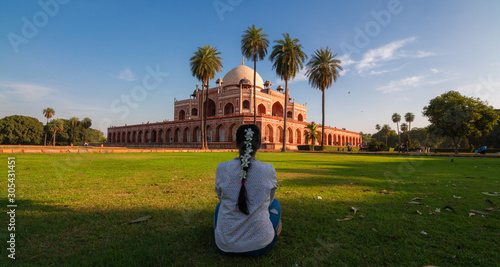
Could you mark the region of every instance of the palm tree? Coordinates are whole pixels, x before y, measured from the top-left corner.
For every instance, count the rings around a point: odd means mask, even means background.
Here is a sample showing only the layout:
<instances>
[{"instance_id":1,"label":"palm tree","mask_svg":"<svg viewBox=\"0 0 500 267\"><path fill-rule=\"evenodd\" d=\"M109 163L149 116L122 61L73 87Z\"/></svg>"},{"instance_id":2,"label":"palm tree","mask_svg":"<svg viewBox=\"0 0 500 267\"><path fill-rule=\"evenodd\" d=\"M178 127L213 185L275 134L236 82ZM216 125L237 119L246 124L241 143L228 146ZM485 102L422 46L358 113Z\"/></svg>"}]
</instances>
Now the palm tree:
<instances>
[{"instance_id":1,"label":"palm tree","mask_svg":"<svg viewBox=\"0 0 500 267\"><path fill-rule=\"evenodd\" d=\"M299 40L291 38L288 33L283 34L284 39L275 41L276 45L274 45L269 60L274 63L272 69L275 69L278 76L285 81L284 115L283 145L282 152L286 152L286 134L287 130L286 126L287 118L287 104L289 100L288 93L288 80L292 79L295 77L299 70L303 68L303 62L307 59L307 55L302 50L303 46L299 44Z\"/></svg>"},{"instance_id":2,"label":"palm tree","mask_svg":"<svg viewBox=\"0 0 500 267\"><path fill-rule=\"evenodd\" d=\"M220 72L223 66L221 60L223 59L219 56L222 52L218 52L216 47L206 45L203 47L198 47L198 49L190 59L190 64L192 75L198 79L202 82L202 89L201 110L200 119L201 117L202 145L202 149L207 149L206 122L207 118L208 104L208 88L209 80L214 78L216 73ZM205 86L206 88L206 102L204 94Z\"/></svg>"},{"instance_id":3,"label":"palm tree","mask_svg":"<svg viewBox=\"0 0 500 267\"><path fill-rule=\"evenodd\" d=\"M85 145L86 141L86 135L87 129L91 127L92 123L92 122L90 118L87 117L85 118L81 121L81 124L84 128L84 135L83 142Z\"/></svg>"},{"instance_id":4,"label":"palm tree","mask_svg":"<svg viewBox=\"0 0 500 267\"><path fill-rule=\"evenodd\" d=\"M308 143L310 139L311 142L310 149L312 151L314 151L314 146L316 142L316 140L320 139L320 133L317 129L317 125L313 122L304 127L306 128L306 131L304 133L305 138L305 142Z\"/></svg>"},{"instance_id":5,"label":"palm tree","mask_svg":"<svg viewBox=\"0 0 500 267\"><path fill-rule=\"evenodd\" d=\"M49 107L45 109L44 108L43 113L45 118L46 116L47 120L46 126L48 126L48 122L50 118L52 118L55 113L54 109L53 109ZM45 132L44 147L46 144L46 142L47 132Z\"/></svg>"},{"instance_id":6,"label":"palm tree","mask_svg":"<svg viewBox=\"0 0 500 267\"><path fill-rule=\"evenodd\" d=\"M378 124L377 123L375 127L377 131L377 133L381 130L381 126ZM380 135L378 135L378 142L380 142Z\"/></svg>"},{"instance_id":7,"label":"palm tree","mask_svg":"<svg viewBox=\"0 0 500 267\"><path fill-rule=\"evenodd\" d=\"M392 116L392 121L397 124L397 129L399 144L401 144L400 132L399 127L399 122L401 121L401 117L398 113L394 113Z\"/></svg>"},{"instance_id":8,"label":"palm tree","mask_svg":"<svg viewBox=\"0 0 500 267\"><path fill-rule=\"evenodd\" d=\"M414 120L414 116L415 117L413 113L409 112L408 111L405 115L405 121L409 124L408 131L408 141L410 145L411 143L410 133L411 129L411 124Z\"/></svg>"},{"instance_id":9,"label":"palm tree","mask_svg":"<svg viewBox=\"0 0 500 267\"><path fill-rule=\"evenodd\" d=\"M388 124L384 124L382 128L381 129L383 134L385 135L386 139L386 147L388 144L388 136L391 130L390 126Z\"/></svg>"},{"instance_id":10,"label":"palm tree","mask_svg":"<svg viewBox=\"0 0 500 267\"><path fill-rule=\"evenodd\" d=\"M401 126L401 130L404 134L405 133L408 131L408 124L406 123L402 123Z\"/></svg>"},{"instance_id":11,"label":"palm tree","mask_svg":"<svg viewBox=\"0 0 500 267\"><path fill-rule=\"evenodd\" d=\"M79 122L79 119L76 117L71 117L69 121L71 126L72 132L72 144L76 143L75 142L75 129Z\"/></svg>"},{"instance_id":12,"label":"palm tree","mask_svg":"<svg viewBox=\"0 0 500 267\"><path fill-rule=\"evenodd\" d=\"M52 120L48 126L49 130L54 132L53 135L53 145L55 146L56 137L57 131L63 131L64 129L64 121L61 119L54 119L56 120Z\"/></svg>"},{"instance_id":13,"label":"palm tree","mask_svg":"<svg viewBox=\"0 0 500 267\"><path fill-rule=\"evenodd\" d=\"M322 91L322 119L321 150L324 150L324 139L325 112L325 90L329 88L337 79L339 75L339 71L343 70L340 65L341 61L335 58L337 54L333 55L330 48L326 47L325 49L321 48L318 50L316 50L311 59L307 64L308 69L306 73L308 77L309 81L313 88L317 88Z\"/></svg>"},{"instance_id":14,"label":"palm tree","mask_svg":"<svg viewBox=\"0 0 500 267\"><path fill-rule=\"evenodd\" d=\"M253 92L253 100L254 120L254 124L256 124L256 62L258 60L263 60L267 53L267 49L269 42L267 38L267 34L261 32L262 28L258 29L253 25L247 29L242 36L241 45L241 49L244 56L248 59L252 59L254 63L254 69Z\"/></svg>"}]
</instances>

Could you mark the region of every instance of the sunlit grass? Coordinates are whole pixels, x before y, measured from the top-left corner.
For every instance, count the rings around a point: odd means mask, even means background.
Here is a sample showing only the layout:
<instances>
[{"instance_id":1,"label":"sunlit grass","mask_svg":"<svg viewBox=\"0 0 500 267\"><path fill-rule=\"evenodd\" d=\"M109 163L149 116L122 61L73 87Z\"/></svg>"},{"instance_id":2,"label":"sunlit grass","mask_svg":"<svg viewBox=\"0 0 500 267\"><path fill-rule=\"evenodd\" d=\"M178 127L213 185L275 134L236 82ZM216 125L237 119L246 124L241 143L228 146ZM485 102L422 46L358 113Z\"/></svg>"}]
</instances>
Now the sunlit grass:
<instances>
[{"instance_id":1,"label":"sunlit grass","mask_svg":"<svg viewBox=\"0 0 500 267\"><path fill-rule=\"evenodd\" d=\"M16 154L17 223L16 264L59 265L259 265L347 265L351 266L382 265L436 265L493 266L499 262L498 242L500 235L500 213L491 210L492 216L468 216L470 209L481 210L487 209L486 198L500 206L500 199L482 194L487 191L500 191L500 161L494 158L460 158L424 157L373 156L306 153L258 153L258 159L273 164L277 171L279 187L276 196L281 201L283 209L283 231L275 248L267 255L254 259L225 257L219 254L213 244L213 214L217 199L213 190L216 164L235 158L236 153L129 153L125 154ZM131 225L126 223L141 216L153 216L146 222ZM440 213L428 214L446 206L454 207L456 214L442 209ZM424 205L407 204L417 196ZM2 229L0 240L7 240L7 232ZM11 264L5 256L0 261L0 265ZM2 183L0 191L7 192L6 183ZM338 222L349 215L354 218ZM350 207L359 208L355 214ZM384 189L390 194L380 194ZM6 203L6 195L0 198Z\"/></svg>"}]
</instances>

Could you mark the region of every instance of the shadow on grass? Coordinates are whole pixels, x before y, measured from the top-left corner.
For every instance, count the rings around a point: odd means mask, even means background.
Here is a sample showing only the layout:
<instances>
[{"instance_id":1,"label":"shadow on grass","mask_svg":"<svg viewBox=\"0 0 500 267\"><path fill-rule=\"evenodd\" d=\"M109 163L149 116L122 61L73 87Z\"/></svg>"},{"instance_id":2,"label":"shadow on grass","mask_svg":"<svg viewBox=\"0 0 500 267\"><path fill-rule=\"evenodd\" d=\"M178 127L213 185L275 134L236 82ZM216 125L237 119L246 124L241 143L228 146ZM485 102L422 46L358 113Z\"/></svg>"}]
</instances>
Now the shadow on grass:
<instances>
[{"instance_id":1,"label":"shadow on grass","mask_svg":"<svg viewBox=\"0 0 500 267\"><path fill-rule=\"evenodd\" d=\"M138 208L108 209L104 207L88 209L74 208L56 203L35 203L29 200L21 200L17 203L19 208L16 218L16 233L19 237L16 244L17 258L15 263L21 265L67 265L142 266L189 265L227 266L242 265L249 266L294 265L388 265L399 264L419 266L429 264L428 259L433 258L436 265L454 265L458 262L450 256L461 255L460 264L473 265L480 263L493 266L499 255L491 254L496 239L495 235L484 235L485 231L495 231L498 227L495 221L483 221L475 224L453 213L432 217L433 224L426 221L430 217L420 216L402 202L394 201L394 197L377 195L373 192L365 192L373 197L370 201L322 199L306 196L299 197L278 192L277 196L281 201L283 209L283 231L274 249L267 255L257 258L235 258L221 255L215 247L213 239L213 223L214 201L201 202L199 208L175 209ZM153 216L143 223L127 224L132 220L145 216ZM358 207L359 211L354 213L350 207ZM5 267L6 258L2 258L0 262ZM424 230L428 232L428 236L419 233ZM435 229L429 229L432 225L440 225ZM347 220L349 214L354 217Z\"/></svg>"}]
</instances>

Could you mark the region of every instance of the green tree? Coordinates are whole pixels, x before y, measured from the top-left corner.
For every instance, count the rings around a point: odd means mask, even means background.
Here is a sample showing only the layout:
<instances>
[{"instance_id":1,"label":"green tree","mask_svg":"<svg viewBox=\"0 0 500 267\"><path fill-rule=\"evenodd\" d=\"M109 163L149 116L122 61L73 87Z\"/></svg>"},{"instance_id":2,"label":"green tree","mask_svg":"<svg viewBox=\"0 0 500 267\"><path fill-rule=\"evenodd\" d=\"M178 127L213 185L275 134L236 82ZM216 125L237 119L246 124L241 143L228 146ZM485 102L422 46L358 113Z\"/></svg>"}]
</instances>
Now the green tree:
<instances>
[{"instance_id":1,"label":"green tree","mask_svg":"<svg viewBox=\"0 0 500 267\"><path fill-rule=\"evenodd\" d=\"M378 124L377 123L375 127L377 131L377 133L381 130L381 126ZM378 142L380 142L380 138L379 137Z\"/></svg>"},{"instance_id":2,"label":"green tree","mask_svg":"<svg viewBox=\"0 0 500 267\"><path fill-rule=\"evenodd\" d=\"M216 73L220 72L222 69L222 58L219 56L222 52L218 52L216 47L206 45L203 47L198 47L198 49L190 59L190 64L192 75L202 82L202 96L200 105L201 109L201 119L202 149L207 149L206 123L207 117L208 105L208 90L209 80L214 78ZM206 88L206 101L205 98L205 86Z\"/></svg>"},{"instance_id":3,"label":"green tree","mask_svg":"<svg viewBox=\"0 0 500 267\"><path fill-rule=\"evenodd\" d=\"M25 145L28 144L35 145L40 144L43 137L44 128L42 122L35 118L31 117L16 115L5 117L0 120L0 144L21 144Z\"/></svg>"},{"instance_id":4,"label":"green tree","mask_svg":"<svg viewBox=\"0 0 500 267\"><path fill-rule=\"evenodd\" d=\"M325 118L325 92L335 81L336 83L340 71L344 69L340 66L341 61L335 58L337 54L333 55L330 48L326 47L325 49L321 48L315 51L310 60L307 64L308 69L306 73L308 77L309 83L314 88L319 89L322 93L322 126L321 150L324 151L324 144L325 136L324 132Z\"/></svg>"},{"instance_id":5,"label":"green tree","mask_svg":"<svg viewBox=\"0 0 500 267\"><path fill-rule=\"evenodd\" d=\"M296 76L299 70L303 68L303 62L307 59L307 55L301 50L303 48L298 39L292 39L287 32L285 33L282 40L273 41L277 44L273 46L273 50L270 55L270 60L273 64L272 68L276 70L276 74L283 80L285 81L284 116L283 145L282 152L286 152L287 114L287 104L289 101L288 90L288 81Z\"/></svg>"},{"instance_id":6,"label":"green tree","mask_svg":"<svg viewBox=\"0 0 500 267\"><path fill-rule=\"evenodd\" d=\"M56 143L56 139L57 133L59 131L63 131L64 129L64 121L61 119L55 119L51 121L48 126L49 130L53 132L53 144L55 147Z\"/></svg>"},{"instance_id":7,"label":"green tree","mask_svg":"<svg viewBox=\"0 0 500 267\"><path fill-rule=\"evenodd\" d=\"M46 117L47 121L46 126L48 126L49 119L51 119L55 113L54 109L49 107L47 107L47 108L43 110L44 117ZM45 147L46 143L47 131L46 133L45 131L44 145Z\"/></svg>"},{"instance_id":8,"label":"green tree","mask_svg":"<svg viewBox=\"0 0 500 267\"><path fill-rule=\"evenodd\" d=\"M489 148L500 148L500 123L498 123L490 134L485 135L478 138L474 138L474 139L470 141L473 142L476 147L479 147L485 145ZM499 116L500 118L500 108L495 110Z\"/></svg>"},{"instance_id":9,"label":"green tree","mask_svg":"<svg viewBox=\"0 0 500 267\"><path fill-rule=\"evenodd\" d=\"M75 129L78 125L79 124L79 120L77 117L73 117L69 119L72 132L71 137L71 143L75 144Z\"/></svg>"},{"instance_id":10,"label":"green tree","mask_svg":"<svg viewBox=\"0 0 500 267\"><path fill-rule=\"evenodd\" d=\"M386 139L386 141L385 145L388 146L388 137L391 131L391 129L389 125L388 124L384 124L382 128L381 127L381 132L385 135Z\"/></svg>"},{"instance_id":11,"label":"green tree","mask_svg":"<svg viewBox=\"0 0 500 267\"><path fill-rule=\"evenodd\" d=\"M253 104L254 120L254 124L256 124L256 115L257 111L256 106L256 61L259 60L263 60L267 53L267 49L269 42L267 38L267 34L262 33L262 28L258 29L253 25L246 30L242 36L241 45L241 49L244 56L248 59L253 60L254 64L253 94Z\"/></svg>"},{"instance_id":12,"label":"green tree","mask_svg":"<svg viewBox=\"0 0 500 267\"><path fill-rule=\"evenodd\" d=\"M423 115L428 117L430 124L427 129L432 133L438 136L449 137L452 141L455 148L455 153L458 154L459 143L465 138L477 138L490 133L498 122L499 116L492 107L483 102L478 98L466 97L455 91L450 91L430 100L429 105L424 107L423 111Z\"/></svg>"},{"instance_id":13,"label":"green tree","mask_svg":"<svg viewBox=\"0 0 500 267\"><path fill-rule=\"evenodd\" d=\"M366 134L362 132L359 133L362 135L362 144L366 145L371 141L372 137L372 135L370 134Z\"/></svg>"},{"instance_id":14,"label":"green tree","mask_svg":"<svg viewBox=\"0 0 500 267\"><path fill-rule=\"evenodd\" d=\"M305 126L306 131L304 132L305 140L306 143L310 143L308 142L311 141L310 148L311 151L314 151L314 148L316 141L320 139L320 133L317 129L317 125L313 122Z\"/></svg>"},{"instance_id":15,"label":"green tree","mask_svg":"<svg viewBox=\"0 0 500 267\"><path fill-rule=\"evenodd\" d=\"M411 138L410 134L411 130L411 124L414 120L415 117L413 113L409 112L408 111L405 115L405 120L408 124L408 141L410 146L411 144Z\"/></svg>"},{"instance_id":16,"label":"green tree","mask_svg":"<svg viewBox=\"0 0 500 267\"><path fill-rule=\"evenodd\" d=\"M398 113L394 113L392 116L392 121L397 124L397 131L399 143L401 143L400 134L399 122L401 121L401 117Z\"/></svg>"},{"instance_id":17,"label":"green tree","mask_svg":"<svg viewBox=\"0 0 500 267\"><path fill-rule=\"evenodd\" d=\"M83 142L85 145L86 141L86 137L87 129L91 127L92 123L91 119L87 117L85 118L81 121L81 124L84 129L83 134L84 132Z\"/></svg>"}]
</instances>

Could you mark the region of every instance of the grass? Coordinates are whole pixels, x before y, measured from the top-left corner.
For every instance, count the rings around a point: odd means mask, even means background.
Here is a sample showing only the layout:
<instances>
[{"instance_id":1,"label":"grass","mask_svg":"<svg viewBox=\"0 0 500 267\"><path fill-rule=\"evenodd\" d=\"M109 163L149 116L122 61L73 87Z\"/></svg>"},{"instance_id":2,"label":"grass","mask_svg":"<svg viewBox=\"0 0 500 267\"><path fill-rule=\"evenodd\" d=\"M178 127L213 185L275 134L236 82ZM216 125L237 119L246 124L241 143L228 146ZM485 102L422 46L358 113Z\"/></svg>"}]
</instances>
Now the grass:
<instances>
[{"instance_id":1,"label":"grass","mask_svg":"<svg viewBox=\"0 0 500 267\"><path fill-rule=\"evenodd\" d=\"M6 257L7 223L7 182L0 183L2 209L0 238L2 245L1 266L13 265L81 265L162 266L166 265L269 266L324 265L345 266L378 266L382 265L407 266L437 265L442 266L497 266L500 261L499 243L500 235L500 213L490 210L491 216L468 216L471 209L484 211L487 207L486 198L500 206L500 198L481 194L488 191L500 191L500 160L496 158L454 158L454 163L443 157L412 157L299 153L259 153L257 159L274 164L277 171L279 187L276 196L282 204L283 231L271 253L258 258L236 258L223 256L217 252L213 240L213 214L217 199L213 190L216 164L235 158L236 153L128 153L124 154L31 154L3 155L16 157L16 205L16 260L12 261ZM126 223L141 216L153 216L149 221L136 224ZM416 196L423 205L408 204ZM453 207L457 213L446 211L445 206ZM349 215L353 216L351 220L337 221ZM434 212L441 207L441 213L431 214L427 210ZM388 190L391 194L380 194L380 190ZM350 207L359 208L355 214Z\"/></svg>"}]
</instances>

